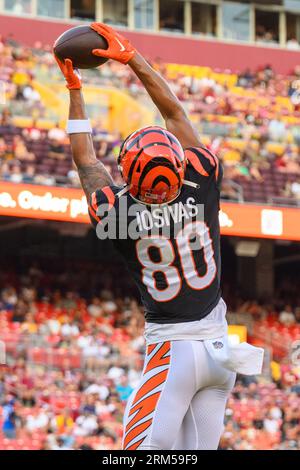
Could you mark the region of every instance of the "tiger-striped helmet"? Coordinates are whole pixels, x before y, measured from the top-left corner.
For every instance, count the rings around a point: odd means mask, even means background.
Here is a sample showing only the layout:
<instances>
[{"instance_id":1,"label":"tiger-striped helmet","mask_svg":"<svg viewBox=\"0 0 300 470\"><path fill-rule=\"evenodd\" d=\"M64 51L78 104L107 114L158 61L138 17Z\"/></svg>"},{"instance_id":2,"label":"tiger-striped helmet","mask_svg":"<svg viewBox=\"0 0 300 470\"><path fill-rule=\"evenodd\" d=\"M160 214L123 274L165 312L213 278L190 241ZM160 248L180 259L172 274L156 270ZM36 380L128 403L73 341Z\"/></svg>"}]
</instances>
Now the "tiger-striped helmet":
<instances>
[{"instance_id":1,"label":"tiger-striped helmet","mask_svg":"<svg viewBox=\"0 0 300 470\"><path fill-rule=\"evenodd\" d=\"M175 136L167 130L157 126L149 126L136 131L126 138L121 148L118 160L119 169L126 183L129 187L129 191L132 197L145 204L161 204L170 202L176 198L180 192L183 183L186 163L183 148Z\"/></svg>"}]
</instances>

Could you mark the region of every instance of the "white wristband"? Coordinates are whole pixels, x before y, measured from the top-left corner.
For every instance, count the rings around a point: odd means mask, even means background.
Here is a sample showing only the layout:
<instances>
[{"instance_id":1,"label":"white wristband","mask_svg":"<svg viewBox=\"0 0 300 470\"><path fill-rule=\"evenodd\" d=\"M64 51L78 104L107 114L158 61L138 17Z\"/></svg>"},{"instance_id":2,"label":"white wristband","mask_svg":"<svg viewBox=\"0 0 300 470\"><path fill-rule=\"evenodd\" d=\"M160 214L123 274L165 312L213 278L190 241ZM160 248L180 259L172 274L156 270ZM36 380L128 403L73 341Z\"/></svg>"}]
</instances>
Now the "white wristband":
<instances>
[{"instance_id":1,"label":"white wristband","mask_svg":"<svg viewBox=\"0 0 300 470\"><path fill-rule=\"evenodd\" d=\"M86 120L68 120L67 126L66 130L67 134L88 133L92 133L92 129L89 118Z\"/></svg>"}]
</instances>

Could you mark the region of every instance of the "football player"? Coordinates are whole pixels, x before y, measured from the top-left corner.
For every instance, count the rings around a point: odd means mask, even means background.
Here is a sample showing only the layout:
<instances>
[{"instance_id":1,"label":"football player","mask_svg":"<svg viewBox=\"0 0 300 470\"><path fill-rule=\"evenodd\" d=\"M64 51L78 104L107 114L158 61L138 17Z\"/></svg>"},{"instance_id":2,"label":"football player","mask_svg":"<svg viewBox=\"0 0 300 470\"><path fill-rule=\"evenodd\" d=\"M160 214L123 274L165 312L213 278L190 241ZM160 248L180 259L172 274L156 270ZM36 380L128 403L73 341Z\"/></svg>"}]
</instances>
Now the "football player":
<instances>
[{"instance_id":1,"label":"football player","mask_svg":"<svg viewBox=\"0 0 300 470\"><path fill-rule=\"evenodd\" d=\"M70 91L70 110L68 128L74 161L77 167L82 186L88 200L91 221L101 231L109 215L119 226L128 227L135 219L138 237L118 236L114 231L113 242L123 256L140 291L145 311L145 334L147 345L145 361L141 382L128 401L124 419L123 449L216 449L223 429L224 412L228 396L235 382L235 368L226 363L227 337L226 306L221 296L220 285L220 231L218 217L222 168L216 156L203 146L183 107L166 82L135 49L128 40L108 26L100 23L95 23L90 26L108 41L108 50L93 50L95 55L115 60L130 67L143 84L162 116L166 128L152 126L137 130L124 141L119 154L118 164L125 183L123 187L116 186L109 173L95 155L90 125L86 115L81 89L82 85L79 73L73 69L71 60L58 61ZM184 230L174 229L183 222ZM154 236L152 230L156 225L157 231Z\"/></svg>"}]
</instances>

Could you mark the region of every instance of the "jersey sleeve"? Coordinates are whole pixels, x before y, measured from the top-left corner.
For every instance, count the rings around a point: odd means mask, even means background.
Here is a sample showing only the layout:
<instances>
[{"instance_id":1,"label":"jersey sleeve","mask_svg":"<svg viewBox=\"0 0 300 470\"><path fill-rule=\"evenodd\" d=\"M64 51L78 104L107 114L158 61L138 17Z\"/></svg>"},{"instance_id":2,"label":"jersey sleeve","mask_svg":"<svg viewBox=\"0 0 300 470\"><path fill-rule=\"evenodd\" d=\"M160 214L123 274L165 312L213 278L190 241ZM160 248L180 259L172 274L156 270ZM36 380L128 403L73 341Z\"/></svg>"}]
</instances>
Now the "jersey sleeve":
<instances>
[{"instance_id":1,"label":"jersey sleeve","mask_svg":"<svg viewBox=\"0 0 300 470\"><path fill-rule=\"evenodd\" d=\"M103 188L96 191L91 195L88 205L89 214L91 222L95 229L100 221L114 208L116 208L117 202L117 198L116 194L120 191L120 188L113 186L107 186Z\"/></svg>"},{"instance_id":2,"label":"jersey sleeve","mask_svg":"<svg viewBox=\"0 0 300 470\"><path fill-rule=\"evenodd\" d=\"M215 181L216 185L219 190L222 182L223 173L223 169L220 161L211 151L204 147L193 147L191 148L187 148L185 152L188 162L200 176L209 178L213 176L213 180Z\"/></svg>"}]
</instances>

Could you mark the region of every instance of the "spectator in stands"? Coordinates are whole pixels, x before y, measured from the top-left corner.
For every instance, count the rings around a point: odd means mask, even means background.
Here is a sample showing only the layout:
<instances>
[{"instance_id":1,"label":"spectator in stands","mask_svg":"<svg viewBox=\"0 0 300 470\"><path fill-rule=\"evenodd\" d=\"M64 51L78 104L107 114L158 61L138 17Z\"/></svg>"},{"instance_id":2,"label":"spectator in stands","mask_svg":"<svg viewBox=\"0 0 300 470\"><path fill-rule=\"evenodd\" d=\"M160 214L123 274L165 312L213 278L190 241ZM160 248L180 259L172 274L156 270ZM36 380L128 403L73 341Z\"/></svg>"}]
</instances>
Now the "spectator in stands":
<instances>
[{"instance_id":1,"label":"spectator in stands","mask_svg":"<svg viewBox=\"0 0 300 470\"><path fill-rule=\"evenodd\" d=\"M167 15L163 18L161 19L160 24L160 29L163 30L172 31L176 31L181 32L183 29L182 23L180 23L176 17L170 11L169 15Z\"/></svg>"},{"instance_id":2,"label":"spectator in stands","mask_svg":"<svg viewBox=\"0 0 300 470\"><path fill-rule=\"evenodd\" d=\"M32 407L36 406L37 402L35 398L35 391L32 387L32 389L25 388L25 385L23 391L20 391L20 396L19 396L21 404L25 407L28 408L32 408Z\"/></svg>"},{"instance_id":3,"label":"spectator in stands","mask_svg":"<svg viewBox=\"0 0 300 470\"><path fill-rule=\"evenodd\" d=\"M107 386L102 383L101 385L97 383L93 383L87 387L84 391L85 394L91 395L95 396L98 400L104 401L108 399L110 395L110 390Z\"/></svg>"},{"instance_id":4,"label":"spectator in stands","mask_svg":"<svg viewBox=\"0 0 300 470\"><path fill-rule=\"evenodd\" d=\"M122 402L126 402L133 391L133 389L130 385L128 379L128 377L124 375L125 376L121 377L120 382L116 387L116 390Z\"/></svg>"},{"instance_id":5,"label":"spectator in stands","mask_svg":"<svg viewBox=\"0 0 300 470\"><path fill-rule=\"evenodd\" d=\"M277 115L274 119L271 120L268 127L268 131L270 140L275 141L282 141L285 139L286 135L286 127L285 123L281 120L281 116Z\"/></svg>"},{"instance_id":6,"label":"spectator in stands","mask_svg":"<svg viewBox=\"0 0 300 470\"><path fill-rule=\"evenodd\" d=\"M91 316L94 318L98 318L102 316L103 314L103 309L101 304L101 300L97 297L94 297L91 302L87 309L90 316Z\"/></svg>"},{"instance_id":7,"label":"spectator in stands","mask_svg":"<svg viewBox=\"0 0 300 470\"><path fill-rule=\"evenodd\" d=\"M300 307L296 307L294 314L295 312L295 319L297 323L300 323Z\"/></svg>"},{"instance_id":8,"label":"spectator in stands","mask_svg":"<svg viewBox=\"0 0 300 470\"><path fill-rule=\"evenodd\" d=\"M36 182L35 181L35 172L36 174L35 166L31 165L28 165L26 168L25 172L23 174L23 182L28 184Z\"/></svg>"},{"instance_id":9,"label":"spectator in stands","mask_svg":"<svg viewBox=\"0 0 300 470\"><path fill-rule=\"evenodd\" d=\"M295 318L291 305L286 305L283 311L281 311L279 317L279 321L286 326L287 326L291 325L295 323Z\"/></svg>"},{"instance_id":10,"label":"spectator in stands","mask_svg":"<svg viewBox=\"0 0 300 470\"><path fill-rule=\"evenodd\" d=\"M19 161L21 162L26 161L31 161L31 162L35 160L35 157L34 153L28 151L25 143L21 136L17 135L15 135L13 141L13 150L14 158Z\"/></svg>"},{"instance_id":11,"label":"spectator in stands","mask_svg":"<svg viewBox=\"0 0 300 470\"><path fill-rule=\"evenodd\" d=\"M6 400L2 405L3 419L2 430L6 438L11 439L16 439L17 423L18 417L15 411L15 401L12 396L8 396Z\"/></svg>"},{"instance_id":12,"label":"spectator in stands","mask_svg":"<svg viewBox=\"0 0 300 470\"><path fill-rule=\"evenodd\" d=\"M281 423L281 421L280 417L278 418L270 413L269 413L264 420L264 428L268 433L273 434L277 433L279 431Z\"/></svg>"},{"instance_id":13,"label":"spectator in stands","mask_svg":"<svg viewBox=\"0 0 300 470\"><path fill-rule=\"evenodd\" d=\"M53 418L51 422L51 426L55 431L61 435L68 433L73 429L74 425L74 421L68 408L62 410Z\"/></svg>"},{"instance_id":14,"label":"spectator in stands","mask_svg":"<svg viewBox=\"0 0 300 470\"><path fill-rule=\"evenodd\" d=\"M41 98L39 92L33 88L33 87L29 82L24 88L22 93L25 100L28 101L31 106L38 106L40 103Z\"/></svg>"},{"instance_id":15,"label":"spectator in stands","mask_svg":"<svg viewBox=\"0 0 300 470\"><path fill-rule=\"evenodd\" d=\"M286 44L286 47L291 50L299 50L300 46L298 41L296 37L292 37L289 39L288 40Z\"/></svg>"},{"instance_id":16,"label":"spectator in stands","mask_svg":"<svg viewBox=\"0 0 300 470\"><path fill-rule=\"evenodd\" d=\"M9 163L2 163L0 166L0 179L4 181L9 181L10 179L11 174L9 165L7 164Z\"/></svg>"},{"instance_id":17,"label":"spectator in stands","mask_svg":"<svg viewBox=\"0 0 300 470\"><path fill-rule=\"evenodd\" d=\"M247 69L238 76L238 81L237 85L243 87L243 88L247 88L251 86L255 77L255 76L248 67Z\"/></svg>"},{"instance_id":18,"label":"spectator in stands","mask_svg":"<svg viewBox=\"0 0 300 470\"><path fill-rule=\"evenodd\" d=\"M54 175L45 175L38 174L35 178L35 183L38 184L46 186L55 186L56 182Z\"/></svg>"},{"instance_id":19,"label":"spectator in stands","mask_svg":"<svg viewBox=\"0 0 300 470\"><path fill-rule=\"evenodd\" d=\"M274 43L278 42L278 39L275 34L274 31L267 29L265 26L261 25L257 25L256 28L256 40L257 42L268 43Z\"/></svg>"},{"instance_id":20,"label":"spectator in stands","mask_svg":"<svg viewBox=\"0 0 300 470\"><path fill-rule=\"evenodd\" d=\"M58 122L55 126L48 131L48 138L51 142L55 142L59 144L64 144L66 141L66 133L59 125L59 123Z\"/></svg>"},{"instance_id":21,"label":"spectator in stands","mask_svg":"<svg viewBox=\"0 0 300 470\"><path fill-rule=\"evenodd\" d=\"M5 107L2 111L1 116L1 126L11 126L12 124L12 116L10 110L6 108Z\"/></svg>"},{"instance_id":22,"label":"spectator in stands","mask_svg":"<svg viewBox=\"0 0 300 470\"><path fill-rule=\"evenodd\" d=\"M54 128L50 129L48 133L49 145L49 151L48 156L50 159L57 160L64 160L65 158L65 152L64 145L66 141L66 134L64 130L59 127L58 123Z\"/></svg>"},{"instance_id":23,"label":"spectator in stands","mask_svg":"<svg viewBox=\"0 0 300 470\"><path fill-rule=\"evenodd\" d=\"M282 155L281 159L276 162L278 166L278 170L283 173L289 173L295 175L300 174L300 165L298 156L298 152L294 151L291 147L287 147L284 154Z\"/></svg>"},{"instance_id":24,"label":"spectator in stands","mask_svg":"<svg viewBox=\"0 0 300 470\"><path fill-rule=\"evenodd\" d=\"M24 100L25 98L23 94L23 91L26 86L30 83L31 79L31 74L27 69L25 65L21 66L16 65L14 71L13 69L11 80L14 85L15 85L16 89L16 94L15 99L18 100Z\"/></svg>"},{"instance_id":25,"label":"spectator in stands","mask_svg":"<svg viewBox=\"0 0 300 470\"><path fill-rule=\"evenodd\" d=\"M44 432L42 431L46 432L49 421L49 418L47 413L45 409L43 407L42 409L36 408L32 408L32 413L27 416L26 421L25 427L29 433L33 433L37 431Z\"/></svg>"},{"instance_id":26,"label":"spectator in stands","mask_svg":"<svg viewBox=\"0 0 300 470\"><path fill-rule=\"evenodd\" d=\"M28 312L25 317L23 324L22 322L21 330L22 332L30 334L36 334L38 331L38 326L34 319L34 314L30 312Z\"/></svg>"},{"instance_id":27,"label":"spectator in stands","mask_svg":"<svg viewBox=\"0 0 300 470\"><path fill-rule=\"evenodd\" d=\"M28 309L26 302L21 298L19 298L13 310L12 321L15 322L21 323L25 320Z\"/></svg>"},{"instance_id":28,"label":"spectator in stands","mask_svg":"<svg viewBox=\"0 0 300 470\"><path fill-rule=\"evenodd\" d=\"M300 130L299 126L292 126L290 129L292 136L296 145L297 145L298 149L300 148ZM299 97L300 99L300 95L299 93ZM300 104L300 101L299 102Z\"/></svg>"},{"instance_id":29,"label":"spectator in stands","mask_svg":"<svg viewBox=\"0 0 300 470\"><path fill-rule=\"evenodd\" d=\"M29 2L25 0L15 0L11 3L13 3L12 8L13 13L17 14L18 15L31 13L31 7L30 2Z\"/></svg>"},{"instance_id":30,"label":"spectator in stands","mask_svg":"<svg viewBox=\"0 0 300 470\"><path fill-rule=\"evenodd\" d=\"M79 333L79 329L77 325L73 323L70 322L72 321L68 318L64 319L66 320L62 320L62 323L60 331L61 335L65 338L74 337L78 337Z\"/></svg>"},{"instance_id":31,"label":"spectator in stands","mask_svg":"<svg viewBox=\"0 0 300 470\"><path fill-rule=\"evenodd\" d=\"M262 25L261 24L257 24L256 27L256 41L263 41L266 33L265 27Z\"/></svg>"},{"instance_id":32,"label":"spectator in stands","mask_svg":"<svg viewBox=\"0 0 300 470\"><path fill-rule=\"evenodd\" d=\"M42 133L42 132L37 125L37 121L35 120L34 119L31 126L24 129L23 132L24 137L29 141L33 141L35 142L41 140L43 136Z\"/></svg>"},{"instance_id":33,"label":"spectator in stands","mask_svg":"<svg viewBox=\"0 0 300 470\"><path fill-rule=\"evenodd\" d=\"M53 160L65 160L64 146L58 142L57 141L53 141L49 143L49 150L48 157ZM52 170L54 169L52 166Z\"/></svg>"},{"instance_id":34,"label":"spectator in stands","mask_svg":"<svg viewBox=\"0 0 300 470\"><path fill-rule=\"evenodd\" d=\"M222 184L221 197L224 200L238 201L239 200L239 196L238 192L234 186L229 182L231 181L224 180L226 181Z\"/></svg>"},{"instance_id":35,"label":"spectator in stands","mask_svg":"<svg viewBox=\"0 0 300 470\"><path fill-rule=\"evenodd\" d=\"M78 175L78 171L75 169L73 169L68 172L67 177L69 182L72 187L81 187L80 182L79 176Z\"/></svg>"},{"instance_id":36,"label":"spectator in stands","mask_svg":"<svg viewBox=\"0 0 300 470\"><path fill-rule=\"evenodd\" d=\"M3 289L1 293L1 307L6 310L11 311L14 307L18 301L18 297L16 289L12 286L8 286Z\"/></svg>"},{"instance_id":37,"label":"spectator in stands","mask_svg":"<svg viewBox=\"0 0 300 470\"><path fill-rule=\"evenodd\" d=\"M288 179L286 183L286 185L283 191L282 192L282 196L289 198L295 198L296 200L300 200L300 179L293 180L289 179Z\"/></svg>"},{"instance_id":38,"label":"spectator in stands","mask_svg":"<svg viewBox=\"0 0 300 470\"><path fill-rule=\"evenodd\" d=\"M7 146L5 141L3 137L0 137L0 159L3 160L6 158L7 152Z\"/></svg>"},{"instance_id":39,"label":"spectator in stands","mask_svg":"<svg viewBox=\"0 0 300 470\"><path fill-rule=\"evenodd\" d=\"M9 180L14 183L18 183L22 182L23 178L23 174L19 165L14 165L11 170Z\"/></svg>"},{"instance_id":40,"label":"spectator in stands","mask_svg":"<svg viewBox=\"0 0 300 470\"><path fill-rule=\"evenodd\" d=\"M86 409L85 409L82 414L79 415L75 422L74 432L74 436L86 436L95 434L96 430L98 429L98 425L97 418L95 414L90 412Z\"/></svg>"}]
</instances>

